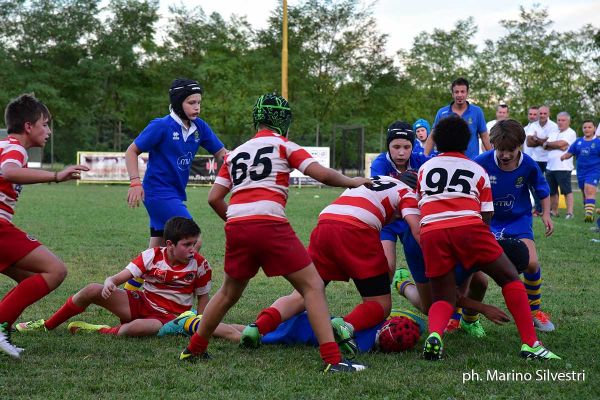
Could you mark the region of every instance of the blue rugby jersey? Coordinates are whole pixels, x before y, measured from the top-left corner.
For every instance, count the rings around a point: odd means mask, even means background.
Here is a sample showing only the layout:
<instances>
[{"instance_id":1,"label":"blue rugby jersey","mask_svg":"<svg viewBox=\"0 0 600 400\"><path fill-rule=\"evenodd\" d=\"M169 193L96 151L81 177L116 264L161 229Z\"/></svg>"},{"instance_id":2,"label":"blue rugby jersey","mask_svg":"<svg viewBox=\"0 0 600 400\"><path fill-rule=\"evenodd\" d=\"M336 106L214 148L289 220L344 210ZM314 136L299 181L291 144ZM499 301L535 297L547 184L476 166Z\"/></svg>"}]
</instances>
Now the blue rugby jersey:
<instances>
[{"instance_id":1,"label":"blue rugby jersey","mask_svg":"<svg viewBox=\"0 0 600 400\"><path fill-rule=\"evenodd\" d=\"M389 152L383 152L371 163L371 177L378 176L389 176L398 179L401 173L397 168L389 156ZM409 156L408 169L417 171L421 165L431 158L422 154L413 153ZM392 229L395 234L400 235L409 230L408 224L404 220L400 219L394 221L387 225L388 229Z\"/></svg>"},{"instance_id":2,"label":"blue rugby jersey","mask_svg":"<svg viewBox=\"0 0 600 400\"><path fill-rule=\"evenodd\" d=\"M591 174L600 175L600 138L594 137L592 140L586 141L583 137L579 138L569 147L568 152L572 154L576 157L576 165L577 175L579 179Z\"/></svg>"},{"instance_id":3,"label":"blue rugby jersey","mask_svg":"<svg viewBox=\"0 0 600 400\"><path fill-rule=\"evenodd\" d=\"M199 118L192 121L197 130L184 139L182 126L170 115L152 120L133 142L143 152L149 152L149 159L146 172L143 181L145 196L151 198L176 198L186 201L185 189L187 185L192 162L200 146L204 148L210 153L215 154L225 146L213 132L208 124Z\"/></svg>"},{"instance_id":4,"label":"blue rugby jersey","mask_svg":"<svg viewBox=\"0 0 600 400\"><path fill-rule=\"evenodd\" d=\"M475 159L479 153L479 138L480 134L487 132L487 128L485 118L483 112L480 107L467 102L467 108L461 117L466 121L470 129L471 135L467 149L464 154L470 159ZM434 120L434 129L439 120L448 116L456 114L451 109L453 102L439 109Z\"/></svg>"},{"instance_id":5,"label":"blue rugby jersey","mask_svg":"<svg viewBox=\"0 0 600 400\"><path fill-rule=\"evenodd\" d=\"M512 171L502 171L498 165L495 150L489 150L476 157L474 161L483 167L489 175L494 205L494 214L492 220L492 226L498 224L505 224L526 217L524 223L530 223L532 206L529 193L529 187L533 188L540 200L549 196L549 187L543 174L535 161L530 157L522 153L517 168Z\"/></svg>"}]
</instances>

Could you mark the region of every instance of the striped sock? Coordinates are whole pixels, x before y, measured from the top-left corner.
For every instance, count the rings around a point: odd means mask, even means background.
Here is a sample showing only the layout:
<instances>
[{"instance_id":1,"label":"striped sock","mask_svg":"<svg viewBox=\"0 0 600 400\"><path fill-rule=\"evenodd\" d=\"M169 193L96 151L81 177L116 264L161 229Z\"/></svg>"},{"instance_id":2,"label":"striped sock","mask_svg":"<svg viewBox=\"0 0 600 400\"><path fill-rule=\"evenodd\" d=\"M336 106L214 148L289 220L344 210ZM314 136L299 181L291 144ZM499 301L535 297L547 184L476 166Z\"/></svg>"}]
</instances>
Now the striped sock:
<instances>
[{"instance_id":1,"label":"striped sock","mask_svg":"<svg viewBox=\"0 0 600 400\"><path fill-rule=\"evenodd\" d=\"M593 217L595 209L595 199L585 199L584 202L585 216L594 218ZM593 222L593 219L592 221L589 222Z\"/></svg>"},{"instance_id":2,"label":"striped sock","mask_svg":"<svg viewBox=\"0 0 600 400\"><path fill-rule=\"evenodd\" d=\"M125 283L125 284L123 288L126 290L133 291L141 290L144 282L144 279L135 277L130 279Z\"/></svg>"},{"instance_id":3,"label":"striped sock","mask_svg":"<svg viewBox=\"0 0 600 400\"><path fill-rule=\"evenodd\" d=\"M463 315L463 310L461 307L457 307L452 315L450 319L459 320L460 320Z\"/></svg>"},{"instance_id":4,"label":"striped sock","mask_svg":"<svg viewBox=\"0 0 600 400\"><path fill-rule=\"evenodd\" d=\"M523 279L528 298L531 311L533 313L540 309L541 303L541 288L542 284L541 271L541 267L538 267L538 269L535 273L531 274L526 272L523 273Z\"/></svg>"},{"instance_id":5,"label":"striped sock","mask_svg":"<svg viewBox=\"0 0 600 400\"><path fill-rule=\"evenodd\" d=\"M203 315L197 315L195 316L191 316L186 319L183 323L183 327L186 333L188 333L190 336L194 334L197 330L201 320L202 316Z\"/></svg>"},{"instance_id":6,"label":"striped sock","mask_svg":"<svg viewBox=\"0 0 600 400\"><path fill-rule=\"evenodd\" d=\"M464 321L467 323L474 323L478 321L479 319L479 313L476 313L472 315L467 313L464 311L463 310L462 317L463 321Z\"/></svg>"},{"instance_id":7,"label":"striped sock","mask_svg":"<svg viewBox=\"0 0 600 400\"><path fill-rule=\"evenodd\" d=\"M404 296L404 294L406 287L411 286L415 286L415 285L411 280L407 279L407 280L400 282L398 286L398 291L400 295Z\"/></svg>"}]
</instances>

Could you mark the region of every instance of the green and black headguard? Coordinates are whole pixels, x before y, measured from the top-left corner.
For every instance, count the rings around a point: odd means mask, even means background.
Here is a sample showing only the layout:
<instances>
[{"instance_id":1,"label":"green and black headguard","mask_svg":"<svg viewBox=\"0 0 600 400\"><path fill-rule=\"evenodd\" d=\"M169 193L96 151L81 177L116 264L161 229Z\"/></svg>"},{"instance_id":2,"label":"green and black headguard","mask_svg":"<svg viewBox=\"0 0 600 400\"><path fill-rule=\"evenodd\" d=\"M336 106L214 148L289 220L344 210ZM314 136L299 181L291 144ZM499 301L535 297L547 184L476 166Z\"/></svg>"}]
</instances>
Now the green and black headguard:
<instances>
[{"instance_id":1,"label":"green and black headguard","mask_svg":"<svg viewBox=\"0 0 600 400\"><path fill-rule=\"evenodd\" d=\"M256 102L253 109L253 121L255 129L257 129L259 125L264 125L276 131L282 136L286 136L292 120L292 113L288 101L284 98L275 94L266 94L259 97Z\"/></svg>"}]
</instances>

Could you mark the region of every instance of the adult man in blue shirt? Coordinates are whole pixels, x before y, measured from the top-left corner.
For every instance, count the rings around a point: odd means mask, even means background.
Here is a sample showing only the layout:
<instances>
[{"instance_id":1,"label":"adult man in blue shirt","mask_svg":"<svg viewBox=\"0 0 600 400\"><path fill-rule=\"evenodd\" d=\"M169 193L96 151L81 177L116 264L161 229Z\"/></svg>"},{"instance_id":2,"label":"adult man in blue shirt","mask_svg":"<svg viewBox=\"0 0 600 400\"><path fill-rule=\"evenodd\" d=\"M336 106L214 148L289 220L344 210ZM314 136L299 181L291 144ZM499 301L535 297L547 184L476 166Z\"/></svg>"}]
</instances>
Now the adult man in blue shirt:
<instances>
[{"instance_id":1,"label":"adult man in blue shirt","mask_svg":"<svg viewBox=\"0 0 600 400\"><path fill-rule=\"evenodd\" d=\"M467 80L463 78L458 78L452 82L451 89L453 100L450 104L439 109L434 120L434 129L439 120L450 115L456 114L465 120L468 124L471 133L471 137L465 155L470 159L474 159L479 153L479 137L481 138L483 146L485 150L490 150L491 146L484 116L481 108L468 102L467 100L469 92L469 84ZM432 135L430 135L425 144L425 154L429 155L433 147Z\"/></svg>"}]
</instances>

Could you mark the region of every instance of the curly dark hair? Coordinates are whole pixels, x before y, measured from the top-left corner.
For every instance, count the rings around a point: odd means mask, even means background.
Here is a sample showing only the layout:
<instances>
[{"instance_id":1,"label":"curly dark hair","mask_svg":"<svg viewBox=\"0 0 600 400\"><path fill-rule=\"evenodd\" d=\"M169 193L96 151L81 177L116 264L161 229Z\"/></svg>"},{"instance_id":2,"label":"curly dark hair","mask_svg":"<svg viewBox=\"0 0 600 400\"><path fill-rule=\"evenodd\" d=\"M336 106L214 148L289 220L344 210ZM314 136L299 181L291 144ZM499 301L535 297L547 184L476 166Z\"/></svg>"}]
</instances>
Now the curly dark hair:
<instances>
[{"instance_id":1,"label":"curly dark hair","mask_svg":"<svg viewBox=\"0 0 600 400\"><path fill-rule=\"evenodd\" d=\"M457 115L450 115L440 120L435 126L433 132L433 139L439 152L465 152L468 146L471 136L470 130L466 121Z\"/></svg>"}]
</instances>

